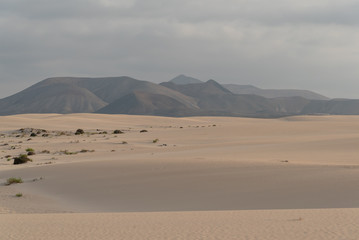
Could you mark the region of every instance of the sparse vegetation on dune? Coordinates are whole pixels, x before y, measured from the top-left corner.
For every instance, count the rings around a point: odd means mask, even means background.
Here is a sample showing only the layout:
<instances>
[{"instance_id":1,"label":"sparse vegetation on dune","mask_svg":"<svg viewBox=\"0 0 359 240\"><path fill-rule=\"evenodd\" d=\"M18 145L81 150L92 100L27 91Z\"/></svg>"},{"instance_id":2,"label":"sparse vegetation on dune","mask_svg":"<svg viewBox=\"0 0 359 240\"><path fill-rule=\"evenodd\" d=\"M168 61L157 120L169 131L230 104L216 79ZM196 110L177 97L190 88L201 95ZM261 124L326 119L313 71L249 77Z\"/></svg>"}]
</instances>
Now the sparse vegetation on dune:
<instances>
[{"instance_id":1,"label":"sparse vegetation on dune","mask_svg":"<svg viewBox=\"0 0 359 240\"><path fill-rule=\"evenodd\" d=\"M79 152L81 153L94 152L95 152L95 150L91 150L83 149Z\"/></svg>"},{"instance_id":2,"label":"sparse vegetation on dune","mask_svg":"<svg viewBox=\"0 0 359 240\"><path fill-rule=\"evenodd\" d=\"M12 178L8 178L6 182L6 185L16 184L20 183L24 183L23 182L22 178L10 177Z\"/></svg>"},{"instance_id":3,"label":"sparse vegetation on dune","mask_svg":"<svg viewBox=\"0 0 359 240\"><path fill-rule=\"evenodd\" d=\"M75 135L80 135L84 134L84 130L82 129L77 129L75 133Z\"/></svg>"},{"instance_id":4,"label":"sparse vegetation on dune","mask_svg":"<svg viewBox=\"0 0 359 240\"><path fill-rule=\"evenodd\" d=\"M32 162L32 159L28 158L29 157L25 154L21 154L17 157L14 157L14 162L13 164L15 165L27 163L28 161Z\"/></svg>"},{"instance_id":5,"label":"sparse vegetation on dune","mask_svg":"<svg viewBox=\"0 0 359 240\"><path fill-rule=\"evenodd\" d=\"M67 150L62 150L61 149L60 154L70 155L74 155L78 153L79 152L71 152Z\"/></svg>"},{"instance_id":6,"label":"sparse vegetation on dune","mask_svg":"<svg viewBox=\"0 0 359 240\"><path fill-rule=\"evenodd\" d=\"M35 153L34 149L30 148L28 148L24 151L26 151L28 156L33 155L35 155Z\"/></svg>"}]
</instances>

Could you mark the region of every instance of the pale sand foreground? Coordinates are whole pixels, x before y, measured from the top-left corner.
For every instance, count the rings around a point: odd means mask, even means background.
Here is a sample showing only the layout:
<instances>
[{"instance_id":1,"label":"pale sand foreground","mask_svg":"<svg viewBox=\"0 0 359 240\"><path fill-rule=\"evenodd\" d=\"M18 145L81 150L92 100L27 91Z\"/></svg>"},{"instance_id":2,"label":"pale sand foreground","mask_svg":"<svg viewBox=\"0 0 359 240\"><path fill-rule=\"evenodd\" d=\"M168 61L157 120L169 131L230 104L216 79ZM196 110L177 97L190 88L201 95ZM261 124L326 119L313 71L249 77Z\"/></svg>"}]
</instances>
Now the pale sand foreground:
<instances>
[{"instance_id":1,"label":"pale sand foreground","mask_svg":"<svg viewBox=\"0 0 359 240\"><path fill-rule=\"evenodd\" d=\"M0 239L359 239L359 232L357 226L359 215L359 116L331 116L293 117L281 119L255 119L215 117L171 118L140 116L83 114L60 115L49 114L0 117L0 133L4 134L0 139L0 184L10 177L21 177L25 183L10 186L0 185L0 229ZM16 136L12 131L26 127L73 132L79 127L90 133L82 136L67 135L43 137ZM32 163L14 166L3 156L24 153L26 148L33 148L37 151ZM125 133L117 135L112 134L113 129L121 129ZM94 150L94 152L76 153L83 149ZM71 155L64 154L64 150L78 154ZM23 197L14 197L19 192L23 193ZM289 210L264 210L260 209L293 209ZM46 149L51 153L40 153ZM108 133L97 134L103 130ZM145 128L148 132L140 133Z\"/></svg>"},{"instance_id":2,"label":"pale sand foreground","mask_svg":"<svg viewBox=\"0 0 359 240\"><path fill-rule=\"evenodd\" d=\"M319 239L328 240L337 239L346 240L358 238L359 209L324 209L320 210L266 210L215 212L171 212L149 213L124 213L72 214L25 214L1 215L0 222L0 233L3 239L33 240L102 239L159 239L241 239L245 240L260 239L288 239L292 240Z\"/></svg>"}]
</instances>

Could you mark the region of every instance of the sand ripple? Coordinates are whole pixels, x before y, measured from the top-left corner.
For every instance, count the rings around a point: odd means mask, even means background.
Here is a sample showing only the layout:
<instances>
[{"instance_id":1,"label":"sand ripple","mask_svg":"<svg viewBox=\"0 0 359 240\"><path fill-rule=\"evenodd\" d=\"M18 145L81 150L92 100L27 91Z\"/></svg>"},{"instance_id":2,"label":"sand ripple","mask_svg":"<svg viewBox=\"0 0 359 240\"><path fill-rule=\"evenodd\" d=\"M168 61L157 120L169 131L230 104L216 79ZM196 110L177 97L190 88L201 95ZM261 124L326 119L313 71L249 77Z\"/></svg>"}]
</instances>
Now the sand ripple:
<instances>
[{"instance_id":1,"label":"sand ripple","mask_svg":"<svg viewBox=\"0 0 359 240\"><path fill-rule=\"evenodd\" d=\"M29 240L52 239L170 239L243 239L247 240L256 239L301 239L339 239L359 239L359 228L357 224L359 220L359 209L313 209L311 210L266 210L244 211L192 212L168 212L146 213L116 213L62 214L3 214L0 219L0 231L3 239L25 239Z\"/></svg>"}]
</instances>

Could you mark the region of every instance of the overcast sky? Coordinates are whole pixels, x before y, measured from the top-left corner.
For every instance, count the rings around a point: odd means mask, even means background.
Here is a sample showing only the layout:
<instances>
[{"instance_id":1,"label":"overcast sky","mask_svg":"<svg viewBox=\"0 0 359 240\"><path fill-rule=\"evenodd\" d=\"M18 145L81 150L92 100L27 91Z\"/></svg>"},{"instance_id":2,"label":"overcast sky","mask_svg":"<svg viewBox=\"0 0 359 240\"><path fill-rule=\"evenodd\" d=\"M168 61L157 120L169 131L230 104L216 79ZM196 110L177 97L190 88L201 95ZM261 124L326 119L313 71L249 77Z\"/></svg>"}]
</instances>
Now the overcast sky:
<instances>
[{"instance_id":1,"label":"overcast sky","mask_svg":"<svg viewBox=\"0 0 359 240\"><path fill-rule=\"evenodd\" d=\"M296 88L313 90L331 97L342 97L359 98L359 1L348 0L163 0L0 0L0 98L8 96L48 77L63 76L130 76L138 79L156 82L167 81L179 74L184 74L203 80L213 79L221 83L251 84L264 88Z\"/></svg>"}]
</instances>

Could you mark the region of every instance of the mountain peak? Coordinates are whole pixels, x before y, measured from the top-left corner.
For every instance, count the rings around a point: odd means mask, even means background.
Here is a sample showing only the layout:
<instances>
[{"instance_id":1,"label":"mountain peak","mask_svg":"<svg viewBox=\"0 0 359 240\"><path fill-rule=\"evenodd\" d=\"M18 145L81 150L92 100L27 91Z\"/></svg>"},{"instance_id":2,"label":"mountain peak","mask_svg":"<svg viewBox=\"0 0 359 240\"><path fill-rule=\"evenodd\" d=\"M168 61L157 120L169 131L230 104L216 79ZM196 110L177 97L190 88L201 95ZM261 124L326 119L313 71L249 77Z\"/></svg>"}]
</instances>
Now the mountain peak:
<instances>
[{"instance_id":1,"label":"mountain peak","mask_svg":"<svg viewBox=\"0 0 359 240\"><path fill-rule=\"evenodd\" d=\"M168 82L171 82L178 85L192 84L195 83L204 83L201 80L181 74L182 75L179 75Z\"/></svg>"}]
</instances>

